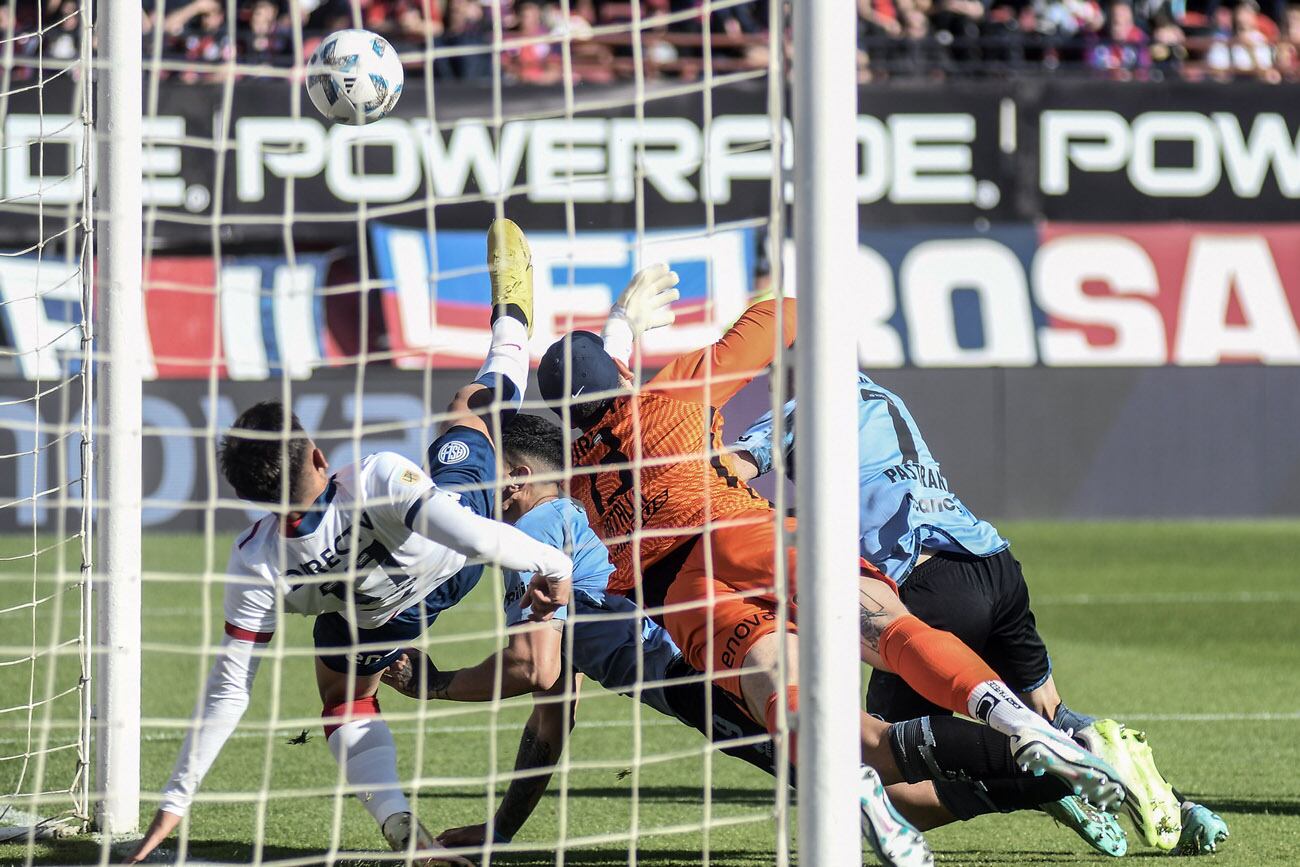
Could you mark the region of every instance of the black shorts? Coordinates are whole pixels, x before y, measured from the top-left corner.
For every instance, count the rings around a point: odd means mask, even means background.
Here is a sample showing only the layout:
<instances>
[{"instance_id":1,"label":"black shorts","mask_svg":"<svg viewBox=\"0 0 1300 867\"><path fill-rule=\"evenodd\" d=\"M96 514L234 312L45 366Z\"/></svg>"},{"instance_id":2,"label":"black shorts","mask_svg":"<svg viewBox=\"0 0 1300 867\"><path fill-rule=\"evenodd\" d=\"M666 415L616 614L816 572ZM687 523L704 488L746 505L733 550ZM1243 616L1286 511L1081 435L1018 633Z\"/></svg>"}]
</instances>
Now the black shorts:
<instances>
[{"instance_id":1,"label":"black shorts","mask_svg":"<svg viewBox=\"0 0 1300 867\"><path fill-rule=\"evenodd\" d=\"M910 612L929 625L955 634L990 665L1003 681L1019 692L1028 692L1043 685L1051 674L1051 661L1031 610L1028 590L1019 562L1006 550L984 558L938 552L911 572L900 587L900 597ZM891 722L931 715L952 713L925 700L895 674L874 670L869 682L866 711Z\"/></svg>"}]
</instances>

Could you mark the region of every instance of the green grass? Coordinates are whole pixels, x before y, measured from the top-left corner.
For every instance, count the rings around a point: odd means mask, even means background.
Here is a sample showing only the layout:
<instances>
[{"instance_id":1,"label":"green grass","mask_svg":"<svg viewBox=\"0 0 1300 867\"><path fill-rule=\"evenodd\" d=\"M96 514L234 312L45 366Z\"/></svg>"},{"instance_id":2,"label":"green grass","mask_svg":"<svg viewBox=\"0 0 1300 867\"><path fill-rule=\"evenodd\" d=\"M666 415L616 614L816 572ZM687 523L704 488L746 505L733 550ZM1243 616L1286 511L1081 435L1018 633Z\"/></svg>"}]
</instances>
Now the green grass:
<instances>
[{"instance_id":1,"label":"green grass","mask_svg":"<svg viewBox=\"0 0 1300 867\"><path fill-rule=\"evenodd\" d=\"M1292 865L1300 862L1300 572L1300 523L1228 523L1006 524L1030 580L1041 630L1050 643L1062 693L1075 708L1115 716L1147 730L1169 779L1225 816L1233 833L1215 865ZM774 864L776 839L771 779L722 755L704 761L702 738L646 710L639 779L621 772L636 765L630 700L594 692L585 697L571 753L575 766L548 796L518 839L537 850L500 859L500 864L553 864L557 839L598 841L567 850L564 861L587 865L627 864L635 802L638 864L699 864L748 865ZM207 780L188 829L193 856L242 863L274 858L311 858L329 849L374 850L382 841L360 805L328 794L338 775L315 721L319 711L310 665L310 620L294 617L275 642L293 654L263 668L241 736L231 741ZM146 540L143 786L143 823L180 746L176 721L187 718L206 669L202 647L218 641L220 594L185 576L201 572L208 557L221 568L228 539L154 535ZM472 705L427 704L428 719L415 719L416 704L389 693L383 707L394 719L404 776L421 775L420 811L433 830L483 820L491 794L482 777L510 767L527 703L512 702L494 714ZM985 865L1088 863L1103 861L1040 813L984 818L928 834L942 864ZM79 590L41 578L36 589L63 601L56 632L53 601L0 614L0 663L26 655L34 640L42 650L76 635ZM53 753L43 770L13 758L29 728L24 711L0 715L0 790L68 789L76 758L73 750ZM464 635L493 630L492 588L485 581L467 601L436 624L431 652L441 666L479 659L493 642ZM80 670L76 654L45 655L37 662L0 666L0 708L24 704L28 695L74 687ZM0 577L0 610L32 599L33 577L57 571L57 547L39 559L5 560ZM75 742L76 691L35 711L38 735L49 719L52 745ZM95 863L104 855L93 839L75 838L35 848L35 863ZM263 809L226 798L265 786L273 796ZM32 551L31 537L0 538L0 557ZM23 845L0 845L0 865L27 861ZM268 729L276 669L280 679L278 722ZM303 746L285 742L306 727L314 737ZM67 806L56 797L39 808L47 815ZM69 551L64 576L74 581L77 558ZM1135 857L1155 856L1131 838Z\"/></svg>"}]
</instances>

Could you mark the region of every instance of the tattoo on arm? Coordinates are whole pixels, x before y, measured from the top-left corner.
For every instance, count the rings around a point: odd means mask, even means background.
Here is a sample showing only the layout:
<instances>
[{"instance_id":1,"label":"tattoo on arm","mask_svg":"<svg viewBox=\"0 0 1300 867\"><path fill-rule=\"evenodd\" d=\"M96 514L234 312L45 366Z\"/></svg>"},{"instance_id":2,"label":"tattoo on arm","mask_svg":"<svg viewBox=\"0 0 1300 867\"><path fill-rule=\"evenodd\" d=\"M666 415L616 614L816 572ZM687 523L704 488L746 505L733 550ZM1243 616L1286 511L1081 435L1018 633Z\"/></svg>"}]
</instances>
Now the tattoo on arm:
<instances>
[{"instance_id":1,"label":"tattoo on arm","mask_svg":"<svg viewBox=\"0 0 1300 867\"><path fill-rule=\"evenodd\" d=\"M878 603L867 593L860 591L860 633L862 641L868 645L873 651L879 652L879 641L886 624L887 615L883 606Z\"/></svg>"},{"instance_id":2,"label":"tattoo on arm","mask_svg":"<svg viewBox=\"0 0 1300 867\"><path fill-rule=\"evenodd\" d=\"M430 661L427 672L426 697L430 699L447 700L451 683L457 672L453 671L441 671L435 668Z\"/></svg>"},{"instance_id":3,"label":"tattoo on arm","mask_svg":"<svg viewBox=\"0 0 1300 867\"><path fill-rule=\"evenodd\" d=\"M530 726L526 726L522 735L515 765L515 772L530 771L545 768L550 770L530 776L512 779L495 816L495 826L498 832L508 837L513 837L528 819L547 788L553 771L554 756L552 746L548 743L539 739L537 732Z\"/></svg>"}]
</instances>

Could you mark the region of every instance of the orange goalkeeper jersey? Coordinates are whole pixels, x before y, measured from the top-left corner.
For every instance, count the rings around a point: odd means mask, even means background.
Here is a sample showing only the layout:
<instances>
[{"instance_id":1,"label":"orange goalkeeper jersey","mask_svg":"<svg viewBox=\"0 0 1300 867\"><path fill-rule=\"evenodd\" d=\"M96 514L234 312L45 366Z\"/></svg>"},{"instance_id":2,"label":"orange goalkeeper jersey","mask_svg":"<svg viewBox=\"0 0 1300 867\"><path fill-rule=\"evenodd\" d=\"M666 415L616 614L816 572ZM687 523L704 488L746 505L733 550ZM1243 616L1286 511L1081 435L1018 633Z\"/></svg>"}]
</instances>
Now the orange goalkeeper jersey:
<instances>
[{"instance_id":1,"label":"orange goalkeeper jersey","mask_svg":"<svg viewBox=\"0 0 1300 867\"><path fill-rule=\"evenodd\" d=\"M608 584L611 591L625 594L635 586L639 570L647 569L685 541L698 535L708 522L771 509L770 503L736 476L730 456L723 454L721 407L772 362L776 348L777 302L765 301L750 307L716 344L675 359L637 393L616 399L607 412L573 444L571 495L583 504L595 530L608 546L615 571ZM794 340L796 325L794 300L784 300L783 341L788 347ZM639 515L639 564L631 540ZM633 500L639 484L639 505Z\"/></svg>"}]
</instances>

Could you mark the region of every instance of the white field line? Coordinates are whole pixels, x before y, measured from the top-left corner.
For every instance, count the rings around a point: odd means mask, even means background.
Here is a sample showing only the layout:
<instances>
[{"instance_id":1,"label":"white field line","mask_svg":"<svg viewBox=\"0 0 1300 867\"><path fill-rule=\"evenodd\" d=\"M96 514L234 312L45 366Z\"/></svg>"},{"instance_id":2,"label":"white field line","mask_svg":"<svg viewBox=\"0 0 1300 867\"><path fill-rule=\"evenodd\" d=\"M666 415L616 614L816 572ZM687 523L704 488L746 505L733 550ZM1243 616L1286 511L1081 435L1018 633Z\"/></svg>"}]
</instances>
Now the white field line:
<instances>
[{"instance_id":1,"label":"white field line","mask_svg":"<svg viewBox=\"0 0 1300 867\"><path fill-rule=\"evenodd\" d=\"M1098 716L1122 721L1207 723L1226 722L1265 722L1300 721L1300 710L1295 711L1216 713L1161 713L1155 712L1105 713ZM416 734L421 732L425 735L475 733L484 732L486 725L453 725L437 726L395 725L390 728L396 734ZM141 734L141 742L178 742L184 738L187 729L178 728ZM632 729L630 721L609 720L578 723L577 729ZM237 730L229 736L233 739L265 739L268 735L265 729ZM667 719L646 719L641 722L642 728L656 728L677 727L680 723ZM287 738L297 734L300 728L273 732L269 735L272 739ZM0 744L21 744L26 742L26 738L0 737ZM504 724L496 727L498 731L511 733L515 726ZM309 731L313 738L320 733Z\"/></svg>"},{"instance_id":2,"label":"white field line","mask_svg":"<svg viewBox=\"0 0 1300 867\"><path fill-rule=\"evenodd\" d=\"M1260 604L1284 602L1300 602L1300 590L1294 591L1261 591L1111 594L1093 593L1069 594L1044 594L1032 596L1032 605L1134 605L1223 603ZM174 617L201 613L200 606L186 607L181 606L153 607L146 605L142 611L145 617ZM461 602L453 610L481 612L496 610L491 603ZM217 603L211 608L215 614L221 614L221 606Z\"/></svg>"}]
</instances>

